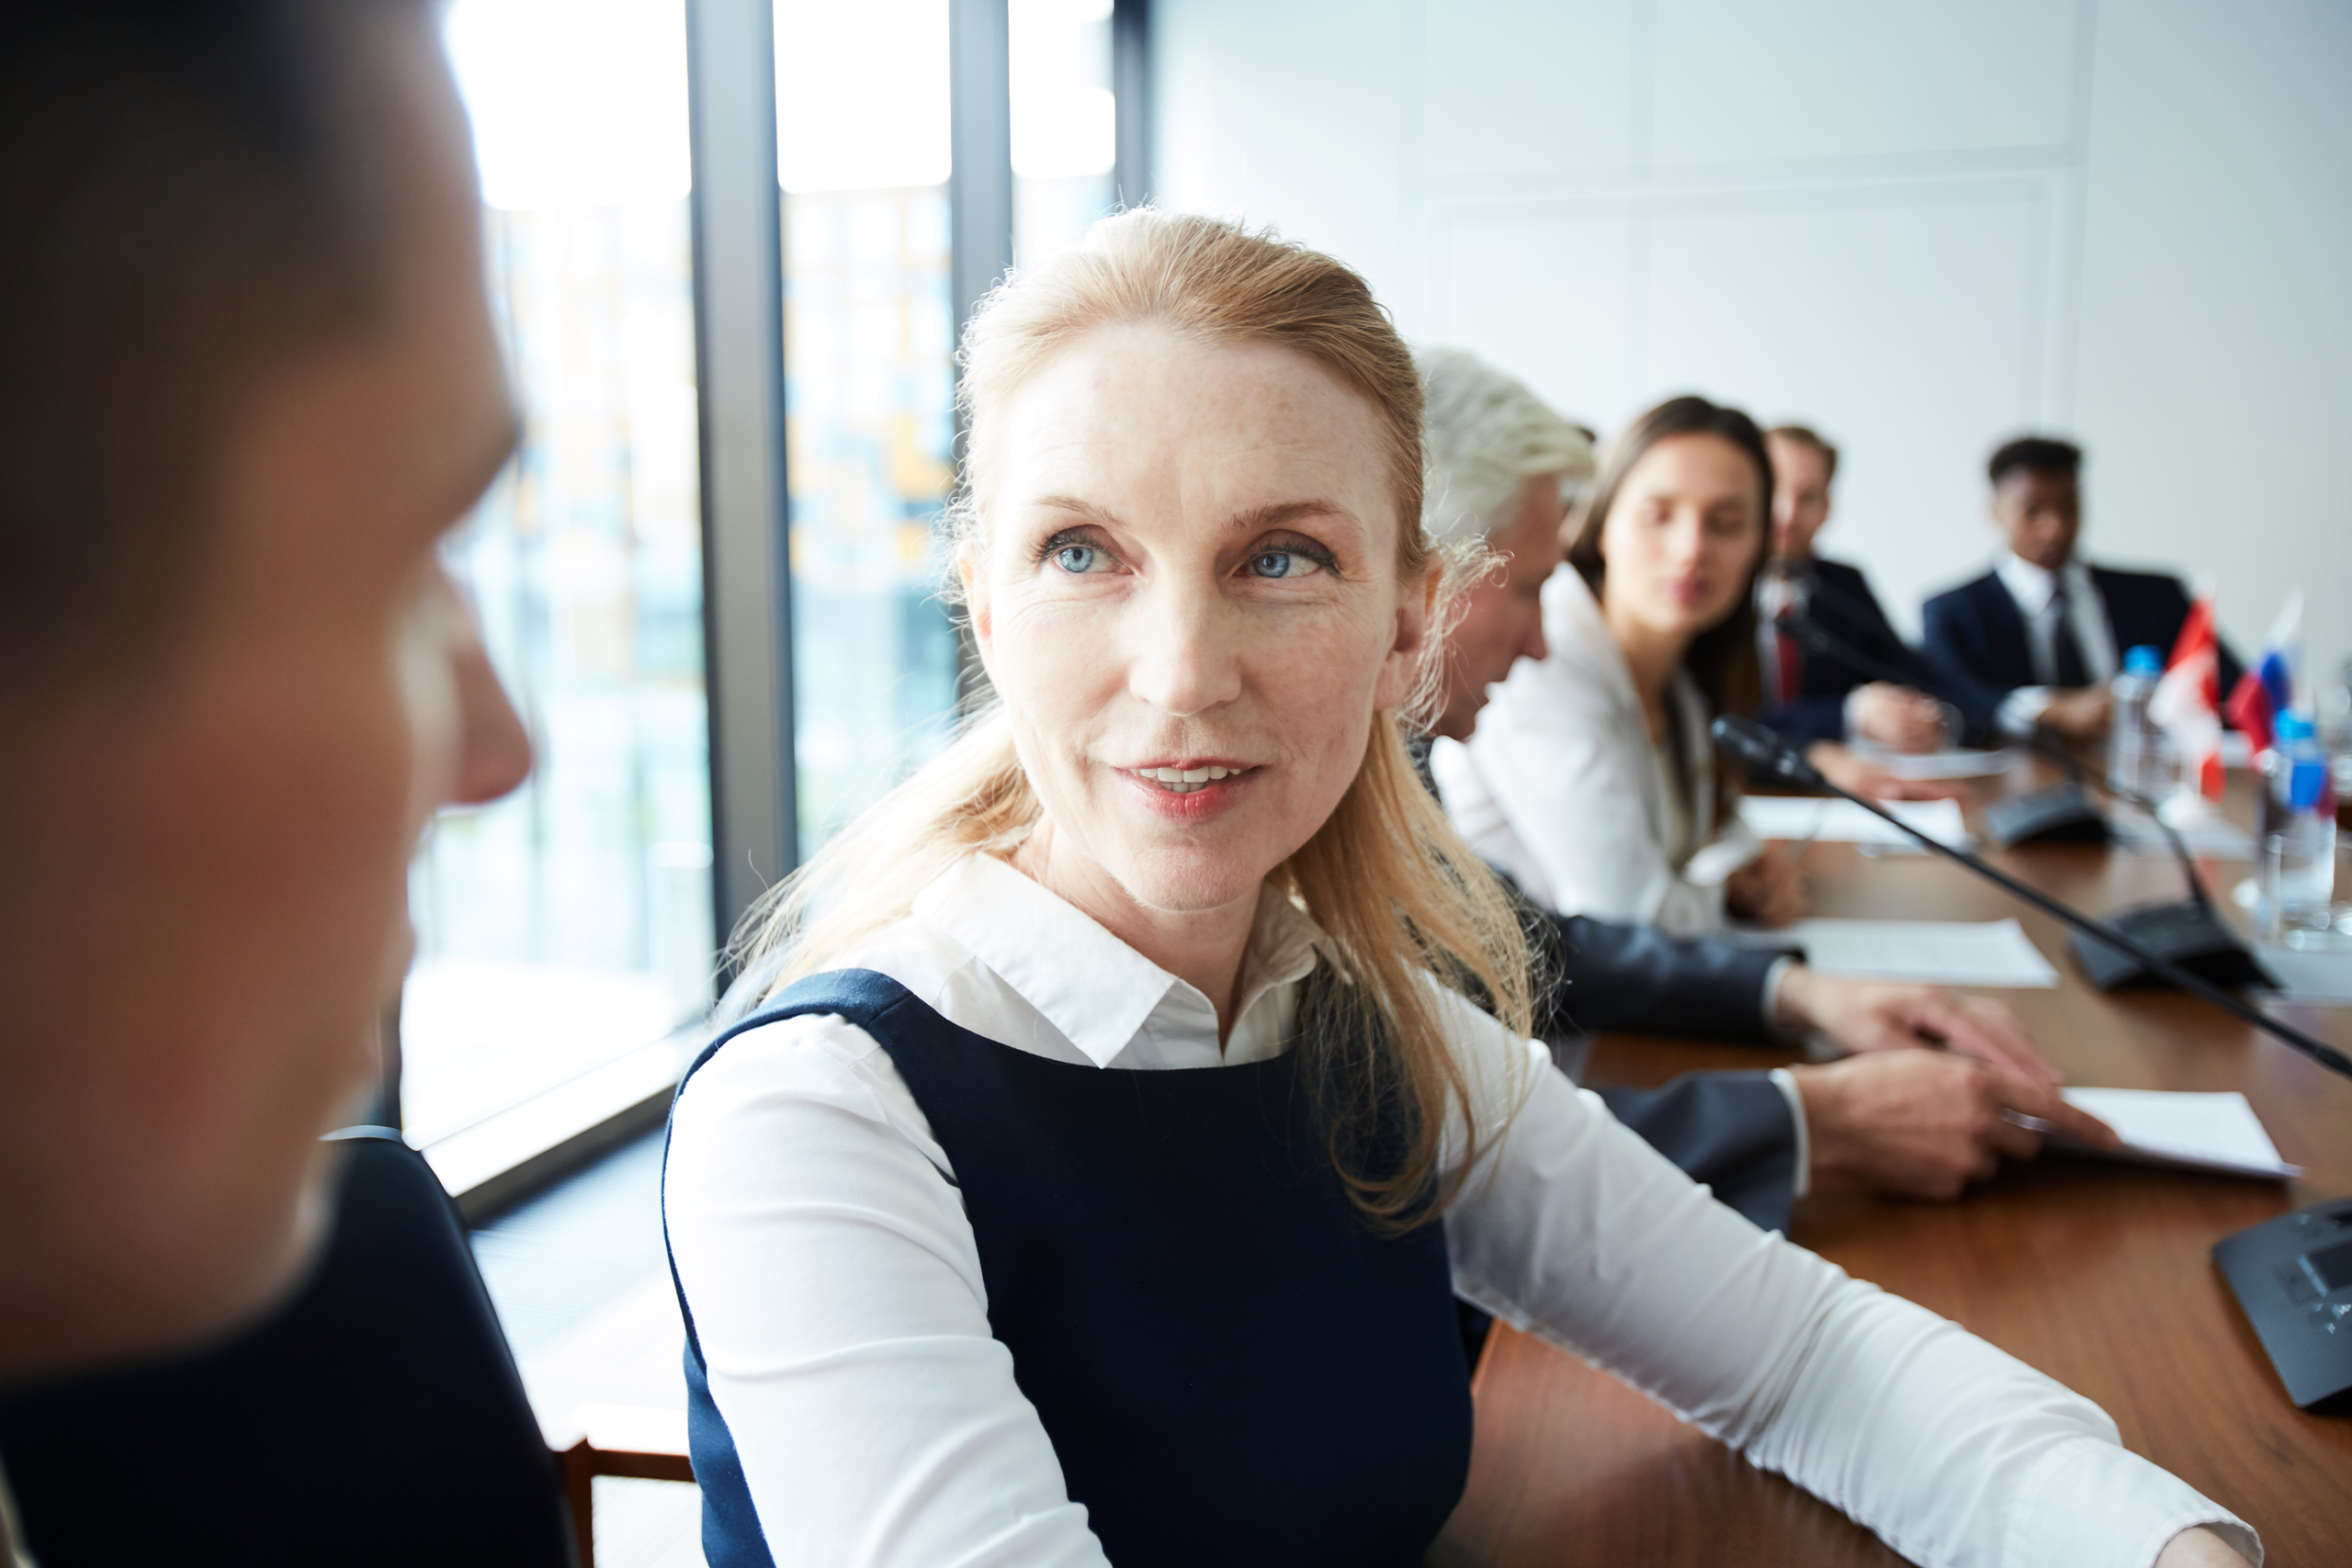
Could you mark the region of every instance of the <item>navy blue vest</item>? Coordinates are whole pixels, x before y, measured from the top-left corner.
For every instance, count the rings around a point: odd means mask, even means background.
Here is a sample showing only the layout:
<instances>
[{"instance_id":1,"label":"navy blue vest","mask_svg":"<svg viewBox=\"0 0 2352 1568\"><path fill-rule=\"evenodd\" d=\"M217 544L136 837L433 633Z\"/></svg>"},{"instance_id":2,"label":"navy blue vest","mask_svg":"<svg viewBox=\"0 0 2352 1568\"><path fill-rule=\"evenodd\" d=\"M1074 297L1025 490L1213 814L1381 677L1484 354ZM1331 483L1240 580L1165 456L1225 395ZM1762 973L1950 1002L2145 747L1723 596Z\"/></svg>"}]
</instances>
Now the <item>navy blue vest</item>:
<instances>
[{"instance_id":1,"label":"navy blue vest","mask_svg":"<svg viewBox=\"0 0 2352 1568\"><path fill-rule=\"evenodd\" d=\"M951 1025L886 976L850 970L806 978L705 1049L695 1069L741 1031L804 1013L841 1013L886 1048L948 1156L978 1245L993 1335L1010 1348L1018 1384L1042 1417L1075 1499L1116 1568L1199 1564L1371 1567L1418 1564L1458 1499L1467 1472L1473 1417L1442 1224L1387 1238L1364 1225L1334 1172L1293 1051L1261 1063L1204 1070L1110 1070L1051 1061ZM682 1289L693 1462L705 1496L704 1544L711 1568L769 1568L773 1562L728 1429L709 1394L690 1306Z\"/></svg>"}]
</instances>

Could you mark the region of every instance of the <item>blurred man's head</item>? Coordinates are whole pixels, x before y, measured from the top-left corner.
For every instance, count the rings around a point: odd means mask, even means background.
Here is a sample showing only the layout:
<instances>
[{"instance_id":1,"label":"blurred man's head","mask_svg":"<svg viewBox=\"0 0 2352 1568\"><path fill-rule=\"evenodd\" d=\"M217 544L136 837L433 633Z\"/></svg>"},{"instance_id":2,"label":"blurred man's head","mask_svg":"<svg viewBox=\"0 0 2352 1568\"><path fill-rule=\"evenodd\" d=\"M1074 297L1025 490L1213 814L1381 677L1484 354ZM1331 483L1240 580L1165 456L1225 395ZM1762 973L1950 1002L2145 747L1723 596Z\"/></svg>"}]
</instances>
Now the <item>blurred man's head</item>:
<instances>
[{"instance_id":1,"label":"blurred man's head","mask_svg":"<svg viewBox=\"0 0 2352 1568\"><path fill-rule=\"evenodd\" d=\"M2083 455L2078 446L2062 440L2029 436L2007 442L1993 454L1986 469L1993 488L1990 513L2014 555L2052 571L2063 567L2072 556L2081 525L2079 471Z\"/></svg>"},{"instance_id":2,"label":"blurred man's head","mask_svg":"<svg viewBox=\"0 0 2352 1568\"><path fill-rule=\"evenodd\" d=\"M322 1133L372 1073L375 1023L406 964L405 867L422 823L440 805L503 794L527 768L528 750L435 551L509 454L516 429L481 288L477 200L467 133L425 0L80 0L17 14L0 70L0 1379L62 1368L201 1337L265 1303L301 1266L318 1227Z\"/></svg>"},{"instance_id":3,"label":"blurred man's head","mask_svg":"<svg viewBox=\"0 0 2352 1568\"><path fill-rule=\"evenodd\" d=\"M1470 588L1447 641L1441 709L1432 727L1438 736L1464 740L1472 733L1490 686L1503 680L1517 659L1544 657L1540 591L1561 559L1563 522L1573 494L1595 471L1590 435L1552 412L1523 385L1460 350L1432 349L1416 353L1425 385L1426 526L1433 538L1446 544L1482 539L1500 560Z\"/></svg>"},{"instance_id":4,"label":"blurred man's head","mask_svg":"<svg viewBox=\"0 0 2352 1568\"><path fill-rule=\"evenodd\" d=\"M1815 539L1830 513L1830 491L1839 457L1837 448L1806 426L1782 424L1765 433L1774 479L1770 552L1777 560L1798 566L1813 559Z\"/></svg>"}]
</instances>

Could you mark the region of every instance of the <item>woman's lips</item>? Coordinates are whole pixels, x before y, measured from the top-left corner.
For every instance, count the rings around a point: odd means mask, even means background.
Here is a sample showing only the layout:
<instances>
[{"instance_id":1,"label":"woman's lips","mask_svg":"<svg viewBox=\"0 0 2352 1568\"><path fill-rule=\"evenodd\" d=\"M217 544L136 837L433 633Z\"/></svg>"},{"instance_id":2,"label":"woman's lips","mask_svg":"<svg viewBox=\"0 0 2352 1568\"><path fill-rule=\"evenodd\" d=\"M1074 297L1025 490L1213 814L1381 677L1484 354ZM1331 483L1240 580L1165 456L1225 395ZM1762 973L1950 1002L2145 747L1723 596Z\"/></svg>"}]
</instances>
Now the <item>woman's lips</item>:
<instances>
[{"instance_id":1,"label":"woman's lips","mask_svg":"<svg viewBox=\"0 0 2352 1568\"><path fill-rule=\"evenodd\" d=\"M1252 771L1248 765L1236 762L1180 761L1121 770L1176 794L1193 793L1230 777Z\"/></svg>"},{"instance_id":2,"label":"woman's lips","mask_svg":"<svg viewBox=\"0 0 2352 1568\"><path fill-rule=\"evenodd\" d=\"M1218 816L1237 803L1263 773L1263 767L1228 760L1183 759L1115 769L1147 808L1168 820L1196 824Z\"/></svg>"}]
</instances>

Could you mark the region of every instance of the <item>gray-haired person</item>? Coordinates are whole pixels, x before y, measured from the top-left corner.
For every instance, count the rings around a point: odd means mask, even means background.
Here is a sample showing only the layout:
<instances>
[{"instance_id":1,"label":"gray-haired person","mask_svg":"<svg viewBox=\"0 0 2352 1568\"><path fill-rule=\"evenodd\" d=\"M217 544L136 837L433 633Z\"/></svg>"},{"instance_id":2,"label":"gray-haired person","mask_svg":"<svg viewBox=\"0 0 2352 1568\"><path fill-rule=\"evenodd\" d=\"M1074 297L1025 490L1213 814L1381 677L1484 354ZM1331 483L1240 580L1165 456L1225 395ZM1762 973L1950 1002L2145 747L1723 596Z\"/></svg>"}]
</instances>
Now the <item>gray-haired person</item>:
<instances>
[{"instance_id":1,"label":"gray-haired person","mask_svg":"<svg viewBox=\"0 0 2352 1568\"><path fill-rule=\"evenodd\" d=\"M1879 1190L1948 1198L1995 1169L1999 1156L2030 1157L2041 1141L2000 1115L2006 1108L2059 1122L2079 1136L2103 1143L2112 1134L2058 1097L2056 1076L2007 1006L1935 987L1829 978L1793 960L1713 939L1675 940L1651 928L1531 909L1530 919L1554 962L1546 1032L1555 1040L1602 1031L1766 1043L1815 1032L1849 1055L1843 1061L1760 1071L1686 1075L1660 1090L1601 1089L1621 1120L1758 1224L1786 1227L1792 1203L1820 1172L1846 1170ZM1545 654L1542 586L1561 567L1563 522L1596 468L1590 439L1518 381L1462 350L1439 347L1416 352L1425 384L1429 531L1441 540L1484 545L1497 559L1470 589L1450 635L1436 738L1465 740L1476 726L1489 689L1519 660Z\"/></svg>"}]
</instances>

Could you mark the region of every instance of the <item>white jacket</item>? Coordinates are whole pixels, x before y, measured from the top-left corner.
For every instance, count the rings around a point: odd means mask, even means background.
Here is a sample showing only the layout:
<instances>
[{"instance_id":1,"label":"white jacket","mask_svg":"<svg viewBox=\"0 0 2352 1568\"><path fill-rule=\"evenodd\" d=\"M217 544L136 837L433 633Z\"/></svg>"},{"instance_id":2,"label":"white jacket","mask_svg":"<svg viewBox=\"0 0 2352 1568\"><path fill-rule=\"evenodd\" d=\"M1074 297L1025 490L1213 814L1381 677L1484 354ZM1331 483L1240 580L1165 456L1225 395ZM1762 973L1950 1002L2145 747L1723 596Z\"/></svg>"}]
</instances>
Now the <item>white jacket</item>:
<instances>
[{"instance_id":1,"label":"white jacket","mask_svg":"<svg viewBox=\"0 0 2352 1568\"><path fill-rule=\"evenodd\" d=\"M1716 822L1715 777L1704 698L1686 673L1678 672L1669 697L1690 771L1686 806L1697 851L1678 866L1668 857L1671 773L1657 758L1626 661L1587 584L1572 566L1563 565L1543 589L1546 659L1519 662L1492 695L1469 742L1438 741L1430 763L1449 814L1472 847L1513 878L1529 897L1555 912L1657 926L1672 935L1694 935L1724 925L1724 880L1761 849L1742 821Z\"/></svg>"}]
</instances>

